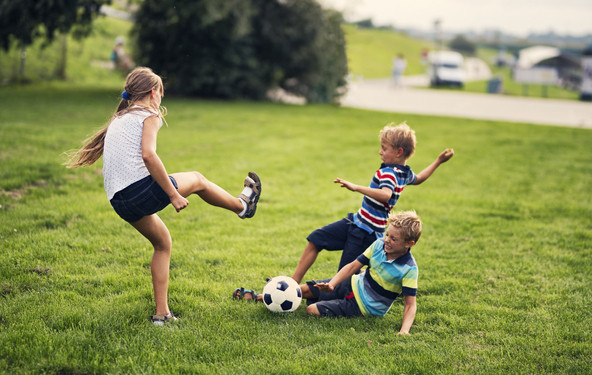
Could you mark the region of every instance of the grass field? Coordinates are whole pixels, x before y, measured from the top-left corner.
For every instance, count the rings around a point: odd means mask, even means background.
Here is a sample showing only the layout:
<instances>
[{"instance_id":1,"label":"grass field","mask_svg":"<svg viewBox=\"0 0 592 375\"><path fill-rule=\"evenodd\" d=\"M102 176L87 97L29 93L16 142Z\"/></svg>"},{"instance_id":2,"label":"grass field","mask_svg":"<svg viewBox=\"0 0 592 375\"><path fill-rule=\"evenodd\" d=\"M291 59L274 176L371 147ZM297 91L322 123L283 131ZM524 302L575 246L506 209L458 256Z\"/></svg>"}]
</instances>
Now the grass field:
<instances>
[{"instance_id":1,"label":"grass field","mask_svg":"<svg viewBox=\"0 0 592 375\"><path fill-rule=\"evenodd\" d=\"M117 102L119 87L91 88L79 85L55 84L22 88L0 88L0 263L0 373L88 374L93 373L340 374L561 374L592 373L591 311L592 229L592 131L580 129L375 112L320 105L297 107L265 103L201 101L166 97L169 127L161 128L158 151L169 171L198 170L234 194L238 194L246 171L256 170L263 180L263 194L256 217L245 221L192 197L189 207L177 215L170 206L161 213L173 236L170 293L170 308L181 320L173 326L154 327L148 319L154 310L149 267L152 246L112 212L102 186L101 163L88 169L68 170L62 166L64 151L78 147L80 142L108 119ZM340 218L359 207L362 196L339 188L330 181L337 176L365 185L379 165L377 132L387 123L406 120L417 131L418 149L408 164L417 172L429 164L444 147L453 147L457 154L422 186L406 188L395 209L416 209L424 223L424 234L412 251L420 267L418 312L409 337L397 336L402 317L402 303L396 303L384 318L344 319L317 319L306 316L303 306L294 314L274 315L260 305L235 302L229 295L239 285L261 291L266 277L292 273L311 230ZM330 277L336 270L339 254L323 252L306 278Z\"/></svg>"}]
</instances>

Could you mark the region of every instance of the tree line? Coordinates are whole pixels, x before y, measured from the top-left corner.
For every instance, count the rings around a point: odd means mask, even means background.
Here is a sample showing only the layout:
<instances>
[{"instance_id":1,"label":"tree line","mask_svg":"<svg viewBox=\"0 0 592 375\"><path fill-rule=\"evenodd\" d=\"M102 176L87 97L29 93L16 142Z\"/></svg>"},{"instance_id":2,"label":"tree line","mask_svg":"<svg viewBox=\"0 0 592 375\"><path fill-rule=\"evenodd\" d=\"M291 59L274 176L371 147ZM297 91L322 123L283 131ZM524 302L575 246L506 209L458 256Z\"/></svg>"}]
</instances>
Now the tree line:
<instances>
[{"instance_id":1,"label":"tree line","mask_svg":"<svg viewBox=\"0 0 592 375\"><path fill-rule=\"evenodd\" d=\"M288 92L305 98L309 102L331 102L337 99L346 82L347 62L345 51L345 38L341 25L343 18L339 12L324 9L314 0L143 0L135 14L131 40L136 42L134 61L151 68L165 79L168 92L177 95L229 99L243 98L257 100L265 98L270 89L281 88ZM112 0L1 0L0 5L0 47L6 50L15 45L24 48L40 37L51 43L57 34L71 33L80 38L87 36L92 29L92 23L99 15L101 6L110 4Z\"/></svg>"}]
</instances>

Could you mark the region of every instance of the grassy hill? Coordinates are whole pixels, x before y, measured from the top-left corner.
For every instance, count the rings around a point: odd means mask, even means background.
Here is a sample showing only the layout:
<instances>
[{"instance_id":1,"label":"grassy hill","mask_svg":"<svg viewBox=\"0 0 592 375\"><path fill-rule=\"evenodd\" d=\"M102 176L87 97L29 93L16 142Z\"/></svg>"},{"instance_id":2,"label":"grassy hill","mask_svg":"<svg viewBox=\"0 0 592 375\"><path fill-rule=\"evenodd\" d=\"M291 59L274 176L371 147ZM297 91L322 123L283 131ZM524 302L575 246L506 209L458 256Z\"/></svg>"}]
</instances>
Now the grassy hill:
<instances>
[{"instance_id":1,"label":"grassy hill","mask_svg":"<svg viewBox=\"0 0 592 375\"><path fill-rule=\"evenodd\" d=\"M362 76L366 79L391 77L392 59L399 53L403 53L408 63L405 75L425 74L425 68L421 63L420 58L423 48L432 49L431 42L418 40L401 33L395 32L389 30L367 29L359 29L353 25L343 25L346 34L348 63L350 73L356 76Z\"/></svg>"}]
</instances>

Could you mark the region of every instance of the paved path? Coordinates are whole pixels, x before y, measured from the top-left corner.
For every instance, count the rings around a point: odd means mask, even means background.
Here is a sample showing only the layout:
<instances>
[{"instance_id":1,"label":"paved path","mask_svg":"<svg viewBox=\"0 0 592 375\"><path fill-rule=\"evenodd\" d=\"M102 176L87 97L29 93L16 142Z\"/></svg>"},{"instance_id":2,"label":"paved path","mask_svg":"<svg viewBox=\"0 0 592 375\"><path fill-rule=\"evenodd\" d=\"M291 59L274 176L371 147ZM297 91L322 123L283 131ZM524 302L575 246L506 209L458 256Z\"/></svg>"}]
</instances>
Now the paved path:
<instances>
[{"instance_id":1,"label":"paved path","mask_svg":"<svg viewBox=\"0 0 592 375\"><path fill-rule=\"evenodd\" d=\"M403 88L395 88L390 79L381 79L350 83L349 91L341 100L342 106L393 112L413 113L518 122L575 127L580 127L592 129L592 102L503 96L504 95L470 93L459 91L429 90L407 86ZM417 86L426 84L425 80L420 77L407 77L407 84Z\"/></svg>"}]
</instances>

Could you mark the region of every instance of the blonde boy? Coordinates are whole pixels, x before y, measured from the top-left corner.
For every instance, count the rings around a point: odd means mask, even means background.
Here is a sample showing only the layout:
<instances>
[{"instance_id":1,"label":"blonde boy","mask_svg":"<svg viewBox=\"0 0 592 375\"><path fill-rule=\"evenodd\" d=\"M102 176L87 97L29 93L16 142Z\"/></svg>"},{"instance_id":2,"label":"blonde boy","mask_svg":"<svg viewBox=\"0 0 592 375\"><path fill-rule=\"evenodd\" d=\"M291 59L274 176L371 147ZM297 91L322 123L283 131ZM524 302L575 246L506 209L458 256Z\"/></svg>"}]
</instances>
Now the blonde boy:
<instances>
[{"instance_id":1,"label":"blonde boy","mask_svg":"<svg viewBox=\"0 0 592 375\"><path fill-rule=\"evenodd\" d=\"M453 149L446 149L440 153L434 162L416 175L407 164L407 160L414 154L416 143L415 133L405 122L396 126L392 124L386 125L380 132L380 143L381 147L379 153L382 163L370 182L369 186L361 186L337 177L334 182L351 191L361 193L364 197L361 207L355 214L351 213L343 219L316 230L307 237L308 243L300 259L292 278L300 283L308 270L315 261L320 251L324 249L331 251L343 250L338 270L353 261L377 239L382 238L387 224L388 215L397 202L405 186L410 185L419 185L430 177L439 165L449 160L454 154Z\"/></svg>"},{"instance_id":2,"label":"blonde boy","mask_svg":"<svg viewBox=\"0 0 592 375\"><path fill-rule=\"evenodd\" d=\"M418 270L415 260L410 251L420 238L422 229L422 222L414 211L406 211L389 215L388 228L384 237L375 241L366 251L355 260L341 269L333 278L318 282L310 281L301 286L303 297L308 299L307 313L310 315L325 316L384 316L389 310L396 298L401 294L404 298L403 319L399 334L408 334L415 317ZM364 265L368 267L365 272L357 274Z\"/></svg>"}]
</instances>

